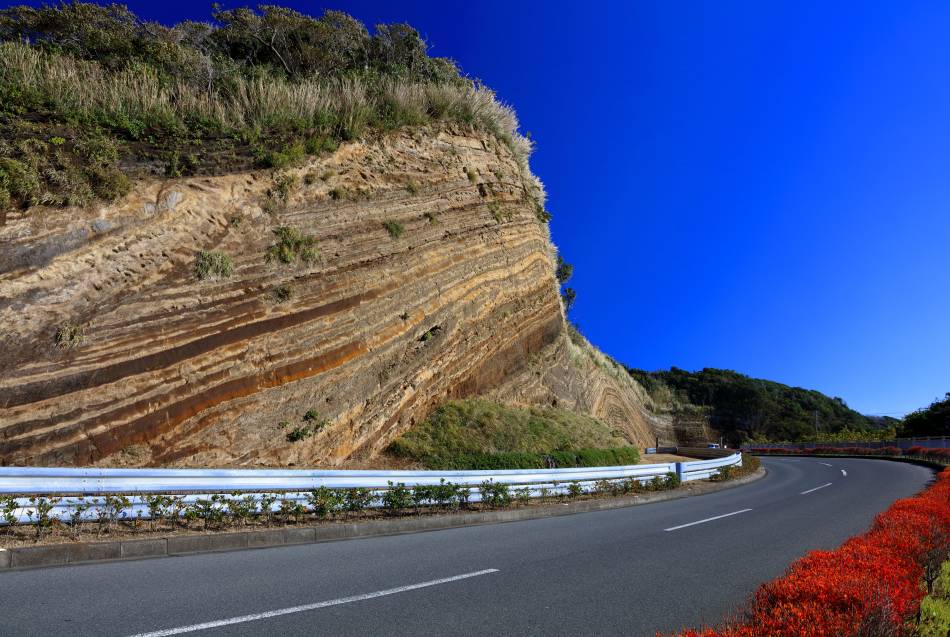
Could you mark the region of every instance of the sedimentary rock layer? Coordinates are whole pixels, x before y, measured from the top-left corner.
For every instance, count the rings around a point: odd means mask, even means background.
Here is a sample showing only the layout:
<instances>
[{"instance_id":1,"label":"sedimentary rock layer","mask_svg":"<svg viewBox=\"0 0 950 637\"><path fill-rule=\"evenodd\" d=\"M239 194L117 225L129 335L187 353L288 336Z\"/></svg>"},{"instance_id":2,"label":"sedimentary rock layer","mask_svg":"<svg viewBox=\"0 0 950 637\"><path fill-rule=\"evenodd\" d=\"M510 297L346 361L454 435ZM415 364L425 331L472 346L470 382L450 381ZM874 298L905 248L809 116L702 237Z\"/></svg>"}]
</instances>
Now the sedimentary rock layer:
<instances>
[{"instance_id":1,"label":"sedimentary rock layer","mask_svg":"<svg viewBox=\"0 0 950 637\"><path fill-rule=\"evenodd\" d=\"M288 170L142 182L118 204L91 209L41 210L9 215L0 230L0 454L1 464L255 466L331 465L356 454L369 458L445 399L483 394L518 377L528 360L561 342L564 326L547 226L538 219L532 179L494 137L446 128L392 134L374 141L347 143L332 154ZM632 441L652 442L652 430L630 388L596 378L583 381L592 387L575 406L623 426ZM267 257L279 227L293 228L319 252L316 260L285 254L291 263ZM225 253L234 265L230 276L199 280L194 267L199 252ZM63 326L81 328L82 339L55 339ZM300 426L317 432L292 442L287 435ZM301 420L309 409L317 414L316 422Z\"/></svg>"}]
</instances>

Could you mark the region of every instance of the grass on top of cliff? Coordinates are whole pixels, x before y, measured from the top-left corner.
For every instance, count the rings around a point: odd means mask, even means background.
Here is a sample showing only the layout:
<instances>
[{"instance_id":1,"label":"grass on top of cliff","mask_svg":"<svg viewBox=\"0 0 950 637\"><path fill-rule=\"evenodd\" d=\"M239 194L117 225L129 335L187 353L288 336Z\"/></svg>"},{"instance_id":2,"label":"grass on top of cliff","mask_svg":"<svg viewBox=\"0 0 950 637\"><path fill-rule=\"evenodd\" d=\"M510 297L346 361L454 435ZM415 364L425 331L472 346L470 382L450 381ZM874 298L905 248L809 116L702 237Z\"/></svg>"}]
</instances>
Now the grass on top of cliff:
<instances>
[{"instance_id":1,"label":"grass on top of cliff","mask_svg":"<svg viewBox=\"0 0 950 637\"><path fill-rule=\"evenodd\" d=\"M258 167L284 168L335 148L337 141L358 139L369 133L445 121L466 125L496 135L525 167L532 143L518 133L518 121L512 109L498 101L490 90L462 75L452 60L428 56L427 44L415 29L405 24L377 25L372 36L361 22L340 11L326 11L319 19L282 7L267 4L256 9L213 9L210 22L185 21L170 27L142 20L125 6L73 2L39 7L21 6L0 10L0 217L9 206L78 205L121 197L130 187L127 172L163 173L169 176L219 173Z\"/></svg>"},{"instance_id":2,"label":"grass on top of cliff","mask_svg":"<svg viewBox=\"0 0 950 637\"><path fill-rule=\"evenodd\" d=\"M639 458L638 450L606 424L590 416L550 407L514 407L487 400L473 399L448 402L439 407L426 421L416 426L391 443L387 451L396 456L413 460L433 469L493 469L544 468L553 464L558 467L636 464Z\"/></svg>"}]
</instances>

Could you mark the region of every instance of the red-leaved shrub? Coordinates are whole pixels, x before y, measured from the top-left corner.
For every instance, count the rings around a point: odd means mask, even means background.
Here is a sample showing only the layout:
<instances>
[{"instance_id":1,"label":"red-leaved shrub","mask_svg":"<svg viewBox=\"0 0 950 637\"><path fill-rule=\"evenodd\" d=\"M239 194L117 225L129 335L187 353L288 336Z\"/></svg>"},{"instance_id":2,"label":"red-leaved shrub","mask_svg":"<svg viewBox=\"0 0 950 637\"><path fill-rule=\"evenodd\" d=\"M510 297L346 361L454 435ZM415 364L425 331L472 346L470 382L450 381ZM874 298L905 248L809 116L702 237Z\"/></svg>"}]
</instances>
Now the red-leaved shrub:
<instances>
[{"instance_id":1,"label":"red-leaved shrub","mask_svg":"<svg viewBox=\"0 0 950 637\"><path fill-rule=\"evenodd\" d=\"M814 551L792 564L784 576L762 585L753 595L743 619L715 629L686 630L679 637L823 637L852 635L898 637L911 634L920 603L950 552L950 468L939 475L935 483L919 495L897 501L887 510L877 516L870 530L862 536L852 538L833 551Z\"/></svg>"}]
</instances>

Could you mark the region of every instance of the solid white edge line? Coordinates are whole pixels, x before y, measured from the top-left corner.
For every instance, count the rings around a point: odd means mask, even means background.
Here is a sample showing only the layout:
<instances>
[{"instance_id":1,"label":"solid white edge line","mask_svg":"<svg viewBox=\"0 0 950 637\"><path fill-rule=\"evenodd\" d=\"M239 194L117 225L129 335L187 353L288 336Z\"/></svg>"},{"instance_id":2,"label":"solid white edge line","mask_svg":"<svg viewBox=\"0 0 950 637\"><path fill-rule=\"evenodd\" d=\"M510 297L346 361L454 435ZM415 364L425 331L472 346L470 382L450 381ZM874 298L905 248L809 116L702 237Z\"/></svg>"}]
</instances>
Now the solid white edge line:
<instances>
[{"instance_id":1,"label":"solid white edge line","mask_svg":"<svg viewBox=\"0 0 950 637\"><path fill-rule=\"evenodd\" d=\"M821 464L828 467L832 467L833 465L824 462L820 462L817 464Z\"/></svg>"},{"instance_id":2,"label":"solid white edge line","mask_svg":"<svg viewBox=\"0 0 950 637\"><path fill-rule=\"evenodd\" d=\"M664 531L668 532L704 523L747 512L753 510L749 508L729 513L700 520L676 526L664 529Z\"/></svg>"},{"instance_id":3,"label":"solid white edge line","mask_svg":"<svg viewBox=\"0 0 950 637\"><path fill-rule=\"evenodd\" d=\"M805 495L832 485L832 483L826 483L826 484L807 490L800 493L800 495Z\"/></svg>"},{"instance_id":4,"label":"solid white edge line","mask_svg":"<svg viewBox=\"0 0 950 637\"><path fill-rule=\"evenodd\" d=\"M388 589L370 593L346 597L310 604L292 607L197 624L137 634L130 637L164 637L253 621L319 609L337 605L366 600L438 585L497 572L500 570L492 568L435 580Z\"/></svg>"}]
</instances>

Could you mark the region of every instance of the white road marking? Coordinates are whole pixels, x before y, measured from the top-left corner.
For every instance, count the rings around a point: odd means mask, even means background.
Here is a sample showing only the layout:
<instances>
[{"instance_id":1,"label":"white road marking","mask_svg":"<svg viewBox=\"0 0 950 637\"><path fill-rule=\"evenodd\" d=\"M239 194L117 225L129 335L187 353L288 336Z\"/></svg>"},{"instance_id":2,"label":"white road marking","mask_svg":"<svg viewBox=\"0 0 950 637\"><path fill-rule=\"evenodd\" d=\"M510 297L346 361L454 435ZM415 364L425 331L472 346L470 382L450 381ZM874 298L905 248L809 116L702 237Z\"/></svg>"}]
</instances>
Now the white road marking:
<instances>
[{"instance_id":1,"label":"white road marking","mask_svg":"<svg viewBox=\"0 0 950 637\"><path fill-rule=\"evenodd\" d=\"M133 635L132 637L163 637L249 622L355 602L443 584L474 577L498 572L500 570L492 568L435 580L388 589L380 591L309 604L219 620Z\"/></svg>"},{"instance_id":2,"label":"white road marking","mask_svg":"<svg viewBox=\"0 0 950 637\"><path fill-rule=\"evenodd\" d=\"M846 470L842 469L841 470L842 475L846 477L847 475L847 474Z\"/></svg>"},{"instance_id":3,"label":"white road marking","mask_svg":"<svg viewBox=\"0 0 950 637\"><path fill-rule=\"evenodd\" d=\"M833 465L824 462L820 462L818 463L824 465L828 467L832 467Z\"/></svg>"},{"instance_id":4,"label":"white road marking","mask_svg":"<svg viewBox=\"0 0 950 637\"><path fill-rule=\"evenodd\" d=\"M704 519L693 522L664 529L666 531L672 531L696 525L716 520L750 511L753 510L750 508L745 509L725 514Z\"/></svg>"},{"instance_id":5,"label":"white road marking","mask_svg":"<svg viewBox=\"0 0 950 637\"><path fill-rule=\"evenodd\" d=\"M821 489L831 486L832 483L829 483L804 491L799 494L803 495L808 494Z\"/></svg>"}]
</instances>

